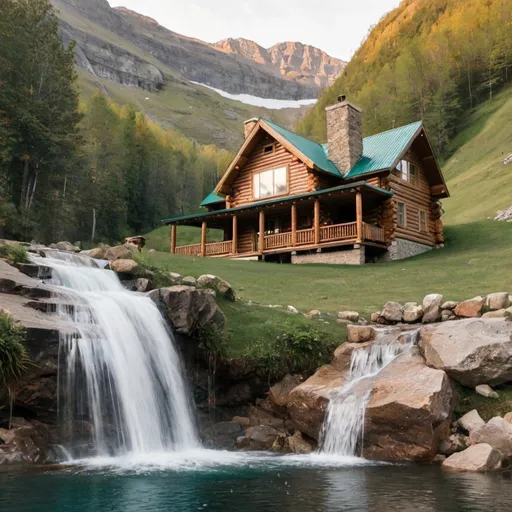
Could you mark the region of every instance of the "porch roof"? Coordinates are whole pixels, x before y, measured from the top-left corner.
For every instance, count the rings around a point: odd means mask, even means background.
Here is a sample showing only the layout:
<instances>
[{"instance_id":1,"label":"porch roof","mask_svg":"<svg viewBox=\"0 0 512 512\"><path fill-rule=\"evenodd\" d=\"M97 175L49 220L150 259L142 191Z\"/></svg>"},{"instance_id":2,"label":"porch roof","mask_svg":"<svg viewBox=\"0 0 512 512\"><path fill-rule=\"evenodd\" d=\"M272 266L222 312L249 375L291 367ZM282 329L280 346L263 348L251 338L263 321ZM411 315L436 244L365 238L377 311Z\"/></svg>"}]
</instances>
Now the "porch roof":
<instances>
[{"instance_id":1,"label":"porch roof","mask_svg":"<svg viewBox=\"0 0 512 512\"><path fill-rule=\"evenodd\" d=\"M232 213L239 211L253 210L268 206L312 198L352 189L359 188L364 192L378 196L385 197L393 196L393 192L371 185L363 181L352 183L307 193L282 197L227 209L216 210L199 214L195 214L161 220L164 224L171 224L190 223L195 221Z\"/></svg>"}]
</instances>

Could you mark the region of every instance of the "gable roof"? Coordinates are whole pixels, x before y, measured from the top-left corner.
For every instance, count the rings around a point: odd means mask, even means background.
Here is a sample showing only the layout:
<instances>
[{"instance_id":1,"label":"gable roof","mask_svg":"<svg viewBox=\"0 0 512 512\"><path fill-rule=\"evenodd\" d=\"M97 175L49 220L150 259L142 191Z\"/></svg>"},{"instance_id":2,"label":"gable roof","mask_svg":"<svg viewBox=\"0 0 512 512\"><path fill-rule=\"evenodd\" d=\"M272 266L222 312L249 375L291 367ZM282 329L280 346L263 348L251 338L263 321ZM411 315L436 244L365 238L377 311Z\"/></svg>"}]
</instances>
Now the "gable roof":
<instances>
[{"instance_id":1,"label":"gable roof","mask_svg":"<svg viewBox=\"0 0 512 512\"><path fill-rule=\"evenodd\" d=\"M224 202L225 202L225 198L221 197L221 196L216 194L214 189L201 203L200 206L203 207L213 204Z\"/></svg>"},{"instance_id":2,"label":"gable roof","mask_svg":"<svg viewBox=\"0 0 512 512\"><path fill-rule=\"evenodd\" d=\"M325 172L342 180L356 178L379 171L392 169L415 139L424 129L422 120L406 125L363 138L363 153L360 160L344 175L329 158L328 144L320 144L295 133L271 121L259 118L255 127L251 132L212 193L202 202L200 206L206 206L224 201L219 192L229 176L235 169L239 169L239 162L243 166L245 150L250 150L252 141L260 130L264 130L310 167ZM444 180L437 166L436 169L444 186Z\"/></svg>"},{"instance_id":3,"label":"gable roof","mask_svg":"<svg viewBox=\"0 0 512 512\"><path fill-rule=\"evenodd\" d=\"M306 156L320 169L341 179L343 176L334 163L329 160L327 155L326 146L313 141L299 135L289 130L266 119L262 119L263 122L270 127L284 138L302 153Z\"/></svg>"},{"instance_id":4,"label":"gable roof","mask_svg":"<svg viewBox=\"0 0 512 512\"><path fill-rule=\"evenodd\" d=\"M348 179L381 170L392 168L396 162L407 148L423 126L422 120L405 126L393 129L370 136L363 139L363 153L360 159L344 177Z\"/></svg>"}]
</instances>

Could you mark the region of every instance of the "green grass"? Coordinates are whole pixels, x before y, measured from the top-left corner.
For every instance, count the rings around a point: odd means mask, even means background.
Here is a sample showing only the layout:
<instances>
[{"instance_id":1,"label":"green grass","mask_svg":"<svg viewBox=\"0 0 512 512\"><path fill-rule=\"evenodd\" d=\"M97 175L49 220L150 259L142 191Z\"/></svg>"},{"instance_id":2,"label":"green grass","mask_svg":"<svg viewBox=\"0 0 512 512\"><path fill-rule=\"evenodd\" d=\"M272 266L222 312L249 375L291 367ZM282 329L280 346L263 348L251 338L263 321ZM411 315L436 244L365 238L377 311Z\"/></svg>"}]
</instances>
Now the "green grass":
<instances>
[{"instance_id":1,"label":"green grass","mask_svg":"<svg viewBox=\"0 0 512 512\"><path fill-rule=\"evenodd\" d=\"M512 224L487 221L483 221L446 228L446 247L406 260L379 264L359 266L323 265L290 265L211 258L199 258L179 256L158 252L147 255L149 264L185 275L198 276L205 273L215 274L231 283L243 300L283 306L292 305L304 312L314 309L332 313L342 310L356 310L367 317L372 312L379 310L386 301L421 301L427 293L441 293L449 300L458 300L502 290L512 291L512 275L509 270L512 257Z\"/></svg>"},{"instance_id":2,"label":"green grass","mask_svg":"<svg viewBox=\"0 0 512 512\"><path fill-rule=\"evenodd\" d=\"M491 398L487 398L477 394L473 389L467 388L457 384L455 387L456 395L455 415L457 418L476 408L483 420L487 421L496 416L503 416L507 413L512 411L512 386L506 385L493 388L498 392L499 398L495 399Z\"/></svg>"},{"instance_id":3,"label":"green grass","mask_svg":"<svg viewBox=\"0 0 512 512\"><path fill-rule=\"evenodd\" d=\"M488 101L477 108L464 121L458 135L454 138L449 147L452 156L443 166L443 171L449 187L451 198L444 200L443 205L446 212L445 221L450 224L460 224L495 216L496 211L512 206L512 164L502 165L502 160L512 152L512 130L510 122L512 115L512 87L509 87L496 96L492 101Z\"/></svg>"},{"instance_id":4,"label":"green grass","mask_svg":"<svg viewBox=\"0 0 512 512\"><path fill-rule=\"evenodd\" d=\"M146 235L146 250L154 249L158 251L169 252L170 248L170 228L167 226L163 226ZM179 226L177 229L177 235L178 245L188 245L200 243L201 235L201 231L200 229L188 226ZM223 232L219 230L209 229L207 232L207 238L208 242L222 241L223 237Z\"/></svg>"}]
</instances>

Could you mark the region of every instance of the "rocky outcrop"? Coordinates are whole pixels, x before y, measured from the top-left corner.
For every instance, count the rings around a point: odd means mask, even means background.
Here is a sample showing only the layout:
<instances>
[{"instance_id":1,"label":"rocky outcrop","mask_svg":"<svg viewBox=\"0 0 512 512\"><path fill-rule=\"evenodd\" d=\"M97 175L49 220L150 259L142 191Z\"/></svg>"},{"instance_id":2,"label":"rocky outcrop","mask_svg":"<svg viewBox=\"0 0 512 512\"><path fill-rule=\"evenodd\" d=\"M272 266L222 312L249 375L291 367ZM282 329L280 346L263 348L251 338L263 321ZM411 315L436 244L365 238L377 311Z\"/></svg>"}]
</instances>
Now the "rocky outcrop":
<instances>
[{"instance_id":1,"label":"rocky outcrop","mask_svg":"<svg viewBox=\"0 0 512 512\"><path fill-rule=\"evenodd\" d=\"M487 444L476 444L461 452L455 453L446 459L442 464L442 468L446 470L462 472L481 472L494 471L500 469L503 456L499 451Z\"/></svg>"},{"instance_id":2,"label":"rocky outcrop","mask_svg":"<svg viewBox=\"0 0 512 512\"><path fill-rule=\"evenodd\" d=\"M118 246L110 247L105 251L104 256L105 259L111 261L121 259L132 259L138 252L137 247L131 244L124 244Z\"/></svg>"},{"instance_id":3,"label":"rocky outcrop","mask_svg":"<svg viewBox=\"0 0 512 512\"><path fill-rule=\"evenodd\" d=\"M454 311L455 315L465 318L472 318L481 316L483 307L484 307L486 301L486 297L479 296L461 302L455 307Z\"/></svg>"},{"instance_id":4,"label":"rocky outcrop","mask_svg":"<svg viewBox=\"0 0 512 512\"><path fill-rule=\"evenodd\" d=\"M463 415L458 421L458 424L466 431L470 434L472 431L476 430L485 425L485 421L481 418L477 410L475 409Z\"/></svg>"},{"instance_id":5,"label":"rocky outcrop","mask_svg":"<svg viewBox=\"0 0 512 512\"><path fill-rule=\"evenodd\" d=\"M498 416L493 418L487 423L477 428L473 429L470 433L470 442L473 444L486 443L502 453L505 458L512 457L512 424Z\"/></svg>"},{"instance_id":6,"label":"rocky outcrop","mask_svg":"<svg viewBox=\"0 0 512 512\"><path fill-rule=\"evenodd\" d=\"M451 385L445 372L427 367L417 348L399 356L380 372L376 378L370 400L366 412L363 453L365 457L382 460L431 460L436 454L439 441L447 437L453 406L453 394Z\"/></svg>"},{"instance_id":7,"label":"rocky outcrop","mask_svg":"<svg viewBox=\"0 0 512 512\"><path fill-rule=\"evenodd\" d=\"M512 323L501 319L489 319L468 319L455 322L448 322L422 329L419 346L428 365L446 371L450 377L466 386L474 387L480 384L499 384L512 380Z\"/></svg>"},{"instance_id":8,"label":"rocky outcrop","mask_svg":"<svg viewBox=\"0 0 512 512\"><path fill-rule=\"evenodd\" d=\"M139 272L139 266L137 262L131 259L116 259L110 262L110 269L117 273L126 274L130 276L136 276Z\"/></svg>"},{"instance_id":9,"label":"rocky outcrop","mask_svg":"<svg viewBox=\"0 0 512 512\"><path fill-rule=\"evenodd\" d=\"M174 330L181 334L190 335L194 333L199 329L208 325L214 325L219 328L223 328L225 321L224 315L217 305L212 295L203 290L199 290L189 286L178 285L167 288L162 288L149 292L149 297L157 303L162 306Z\"/></svg>"}]
</instances>

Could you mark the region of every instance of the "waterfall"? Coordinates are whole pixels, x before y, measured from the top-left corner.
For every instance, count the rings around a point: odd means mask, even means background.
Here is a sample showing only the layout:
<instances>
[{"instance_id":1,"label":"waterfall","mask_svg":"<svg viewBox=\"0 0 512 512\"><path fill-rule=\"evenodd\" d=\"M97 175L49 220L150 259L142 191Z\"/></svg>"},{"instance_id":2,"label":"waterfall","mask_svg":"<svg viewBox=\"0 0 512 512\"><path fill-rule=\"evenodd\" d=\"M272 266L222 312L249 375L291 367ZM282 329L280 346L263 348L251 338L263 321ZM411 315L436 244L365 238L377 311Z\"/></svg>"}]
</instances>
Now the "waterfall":
<instances>
[{"instance_id":1,"label":"waterfall","mask_svg":"<svg viewBox=\"0 0 512 512\"><path fill-rule=\"evenodd\" d=\"M114 272L101 269L94 259L88 257L49 250L45 258L32 257L37 264L52 268L52 284L56 285L55 301L57 305L57 314L67 317L76 326L76 333L61 334L60 351L60 393L64 398L64 419L68 421L84 420L92 423L95 454L105 456L135 455L185 450L199 446L186 388L174 342L156 305L146 296L125 290Z\"/></svg>"},{"instance_id":2,"label":"waterfall","mask_svg":"<svg viewBox=\"0 0 512 512\"><path fill-rule=\"evenodd\" d=\"M400 354L409 350L416 343L417 331L409 331L389 343L376 343L368 347L363 347L353 351L347 382L340 388L331 393L321 434L320 444L322 452L329 454L351 456L357 455L358 446L362 445L364 430L365 411L370 398L375 377L394 359Z\"/></svg>"}]
</instances>

